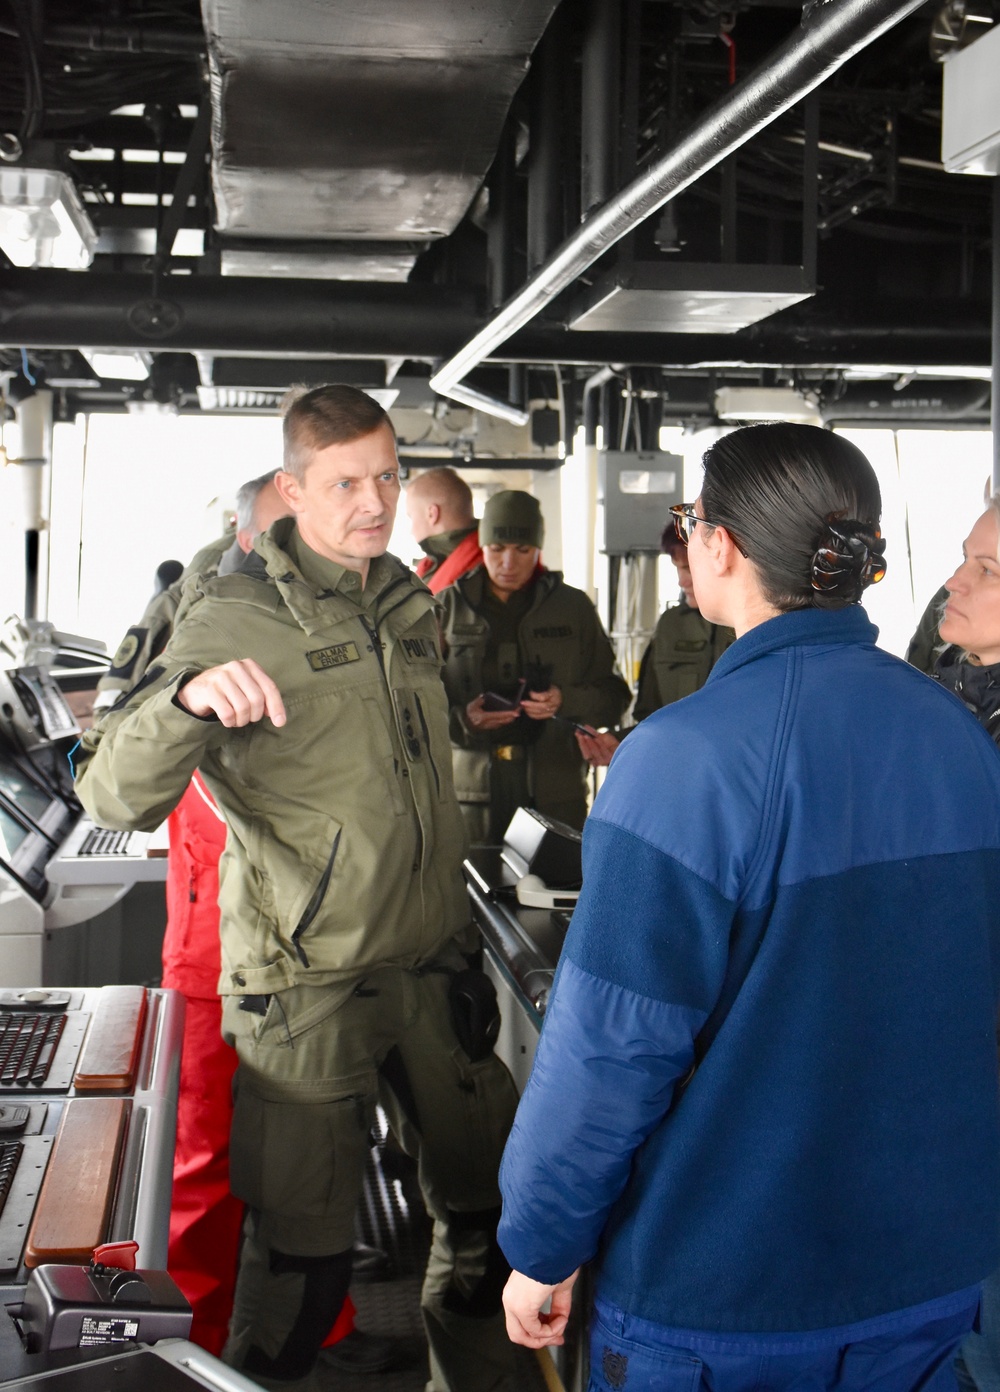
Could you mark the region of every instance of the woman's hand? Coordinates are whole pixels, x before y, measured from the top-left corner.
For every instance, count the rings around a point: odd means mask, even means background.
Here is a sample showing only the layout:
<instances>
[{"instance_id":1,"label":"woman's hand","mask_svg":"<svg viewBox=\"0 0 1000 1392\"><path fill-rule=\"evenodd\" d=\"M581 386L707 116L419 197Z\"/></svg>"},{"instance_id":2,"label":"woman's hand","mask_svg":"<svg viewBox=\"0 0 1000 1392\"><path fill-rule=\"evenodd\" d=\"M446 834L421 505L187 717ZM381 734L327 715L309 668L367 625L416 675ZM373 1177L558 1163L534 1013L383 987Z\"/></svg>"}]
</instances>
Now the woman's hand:
<instances>
[{"instance_id":1,"label":"woman's hand","mask_svg":"<svg viewBox=\"0 0 1000 1392\"><path fill-rule=\"evenodd\" d=\"M517 720L519 713L518 709L491 711L484 709L484 695L480 694L465 706L466 722L472 731L489 731L499 729L511 724Z\"/></svg>"},{"instance_id":2,"label":"woman's hand","mask_svg":"<svg viewBox=\"0 0 1000 1392\"><path fill-rule=\"evenodd\" d=\"M563 697L559 687L552 685L544 692L529 692L527 697L522 699L520 707L529 718L536 720L551 719L559 710L562 704Z\"/></svg>"},{"instance_id":3,"label":"woman's hand","mask_svg":"<svg viewBox=\"0 0 1000 1392\"><path fill-rule=\"evenodd\" d=\"M600 732L592 731L587 734L577 731L576 738L582 755L589 765L594 768L608 765L620 742L611 732Z\"/></svg>"},{"instance_id":4,"label":"woman's hand","mask_svg":"<svg viewBox=\"0 0 1000 1392\"><path fill-rule=\"evenodd\" d=\"M579 1274L579 1269L556 1286L538 1282L516 1271L512 1272L503 1292L503 1299L508 1337L516 1344L535 1349L563 1344L566 1325L570 1314L573 1286ZM551 1300L550 1312L542 1313L541 1307Z\"/></svg>"}]
</instances>

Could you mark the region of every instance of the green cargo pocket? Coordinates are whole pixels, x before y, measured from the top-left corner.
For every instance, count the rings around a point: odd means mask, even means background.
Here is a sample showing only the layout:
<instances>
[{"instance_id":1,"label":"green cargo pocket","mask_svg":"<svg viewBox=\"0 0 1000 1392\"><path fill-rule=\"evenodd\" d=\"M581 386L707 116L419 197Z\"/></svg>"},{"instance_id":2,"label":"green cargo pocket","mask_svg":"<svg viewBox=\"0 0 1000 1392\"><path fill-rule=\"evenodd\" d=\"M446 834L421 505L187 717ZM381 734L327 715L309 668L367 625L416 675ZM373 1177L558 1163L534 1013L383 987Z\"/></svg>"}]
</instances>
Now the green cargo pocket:
<instances>
[{"instance_id":1,"label":"green cargo pocket","mask_svg":"<svg viewBox=\"0 0 1000 1392\"><path fill-rule=\"evenodd\" d=\"M351 1219L360 1190L368 1144L369 1110L360 1094L320 1103L276 1102L259 1097L245 1079L237 1077L230 1155L230 1180L233 1193L252 1208L279 1215L313 1219L326 1224L339 1218L343 1209Z\"/></svg>"}]
</instances>

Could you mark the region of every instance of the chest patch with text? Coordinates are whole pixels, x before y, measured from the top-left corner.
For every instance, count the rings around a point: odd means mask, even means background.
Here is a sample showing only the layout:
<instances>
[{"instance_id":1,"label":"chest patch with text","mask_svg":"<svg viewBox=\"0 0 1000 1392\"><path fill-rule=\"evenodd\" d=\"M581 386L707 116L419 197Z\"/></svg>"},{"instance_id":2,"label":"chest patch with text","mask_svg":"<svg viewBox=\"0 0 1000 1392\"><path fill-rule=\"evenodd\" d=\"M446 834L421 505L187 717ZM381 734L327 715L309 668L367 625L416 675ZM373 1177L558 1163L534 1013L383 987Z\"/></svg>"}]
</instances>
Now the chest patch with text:
<instances>
[{"instance_id":1,"label":"chest patch with text","mask_svg":"<svg viewBox=\"0 0 1000 1392\"><path fill-rule=\"evenodd\" d=\"M554 625L546 627L536 627L533 631L535 638L542 639L550 639L567 638L573 636L573 628L569 625Z\"/></svg>"},{"instance_id":2,"label":"chest patch with text","mask_svg":"<svg viewBox=\"0 0 1000 1392\"><path fill-rule=\"evenodd\" d=\"M355 643L352 641L305 653L311 669L318 672L361 660L360 654Z\"/></svg>"}]
</instances>

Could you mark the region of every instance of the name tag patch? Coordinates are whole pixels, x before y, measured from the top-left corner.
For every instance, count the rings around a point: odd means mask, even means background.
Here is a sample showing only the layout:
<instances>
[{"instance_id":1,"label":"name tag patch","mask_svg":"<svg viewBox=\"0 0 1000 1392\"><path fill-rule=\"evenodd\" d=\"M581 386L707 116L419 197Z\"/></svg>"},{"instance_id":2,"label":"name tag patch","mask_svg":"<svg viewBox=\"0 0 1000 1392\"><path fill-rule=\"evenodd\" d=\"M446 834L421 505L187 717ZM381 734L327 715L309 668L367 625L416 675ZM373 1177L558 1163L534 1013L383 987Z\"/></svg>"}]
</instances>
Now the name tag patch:
<instances>
[{"instance_id":1,"label":"name tag patch","mask_svg":"<svg viewBox=\"0 0 1000 1392\"><path fill-rule=\"evenodd\" d=\"M533 630L535 638L544 639L550 639L565 638L573 636L573 630L571 626L567 625L554 625L546 627L537 627Z\"/></svg>"},{"instance_id":2,"label":"name tag patch","mask_svg":"<svg viewBox=\"0 0 1000 1392\"><path fill-rule=\"evenodd\" d=\"M401 649L408 661L426 661L441 662L435 641L429 638L404 638L400 640Z\"/></svg>"},{"instance_id":3,"label":"name tag patch","mask_svg":"<svg viewBox=\"0 0 1000 1392\"><path fill-rule=\"evenodd\" d=\"M312 670L319 672L360 660L360 655L356 644L352 641L321 649L310 651L305 655Z\"/></svg>"}]
</instances>

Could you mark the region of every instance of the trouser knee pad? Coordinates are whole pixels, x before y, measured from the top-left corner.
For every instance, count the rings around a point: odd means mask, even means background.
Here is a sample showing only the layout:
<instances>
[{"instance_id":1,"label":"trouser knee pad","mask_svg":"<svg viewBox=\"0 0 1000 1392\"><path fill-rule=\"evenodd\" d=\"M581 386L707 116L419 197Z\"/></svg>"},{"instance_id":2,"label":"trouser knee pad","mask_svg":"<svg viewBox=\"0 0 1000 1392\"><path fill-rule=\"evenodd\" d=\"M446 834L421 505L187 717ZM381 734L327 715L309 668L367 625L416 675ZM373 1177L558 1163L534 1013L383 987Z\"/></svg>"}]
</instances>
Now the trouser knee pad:
<instances>
[{"instance_id":1,"label":"trouser knee pad","mask_svg":"<svg viewBox=\"0 0 1000 1392\"><path fill-rule=\"evenodd\" d=\"M289 1255L271 1249L269 1253L269 1273L272 1278L301 1276L301 1298L297 1315L279 1351L272 1358L252 1343L240 1370L250 1375L257 1374L279 1380L293 1381L309 1373L347 1295L351 1276L352 1254L350 1250L327 1257L308 1257Z\"/></svg>"}]
</instances>

